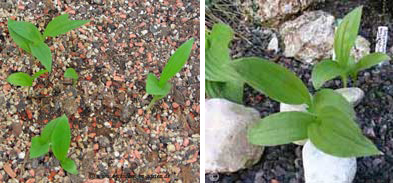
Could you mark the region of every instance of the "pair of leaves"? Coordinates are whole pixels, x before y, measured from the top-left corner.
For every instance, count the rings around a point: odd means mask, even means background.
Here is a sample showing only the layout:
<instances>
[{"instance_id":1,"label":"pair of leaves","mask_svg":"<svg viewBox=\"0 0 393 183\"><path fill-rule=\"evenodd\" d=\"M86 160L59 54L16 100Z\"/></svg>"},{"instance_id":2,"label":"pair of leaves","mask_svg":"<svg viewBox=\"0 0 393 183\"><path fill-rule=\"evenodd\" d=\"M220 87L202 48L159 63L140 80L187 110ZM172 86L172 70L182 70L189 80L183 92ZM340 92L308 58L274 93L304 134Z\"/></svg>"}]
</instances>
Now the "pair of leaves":
<instances>
[{"instance_id":1,"label":"pair of leaves","mask_svg":"<svg viewBox=\"0 0 393 183\"><path fill-rule=\"evenodd\" d=\"M30 150L30 158L36 158L45 154L49 152L49 148L51 147L52 151L55 156L60 162L62 167L68 172L72 174L77 174L78 172L75 165L74 161L68 158L67 157L68 150L70 146L71 138L71 134L70 127L68 122L68 118L64 115L60 117L53 120L49 122L43 130L40 136L33 137Z\"/></svg>"},{"instance_id":2,"label":"pair of leaves","mask_svg":"<svg viewBox=\"0 0 393 183\"><path fill-rule=\"evenodd\" d=\"M192 38L186 42L181 45L170 58L161 75L160 79L157 78L154 74L150 73L148 74L146 82L146 92L154 96L160 96L157 98L161 98L165 96L169 93L171 88L171 84L169 82L170 79L174 76L182 69L189 57L191 53L193 44L194 43L194 39Z\"/></svg>"},{"instance_id":3,"label":"pair of leaves","mask_svg":"<svg viewBox=\"0 0 393 183\"><path fill-rule=\"evenodd\" d=\"M18 86L32 86L35 79L48 72L48 70L40 70L32 76L29 75L23 72L20 72L14 73L9 76L8 75L7 81L12 84Z\"/></svg>"},{"instance_id":4,"label":"pair of leaves","mask_svg":"<svg viewBox=\"0 0 393 183\"><path fill-rule=\"evenodd\" d=\"M350 55L351 50L355 43L357 37L361 19L362 11L362 7L358 7L345 16L341 22L335 34L334 45L334 49L336 57L336 60L325 60L319 63L313 68L312 75L312 81L314 88L319 89L327 81L335 78L339 76L345 78L350 75L355 82L357 77L357 73L362 70L367 69L381 62L386 61L391 59L388 55L381 53L374 53L367 55L362 58L356 63L355 59L352 57ZM347 85L346 80L343 80L345 86Z\"/></svg>"},{"instance_id":5,"label":"pair of leaves","mask_svg":"<svg viewBox=\"0 0 393 183\"><path fill-rule=\"evenodd\" d=\"M308 112L283 112L274 114L264 118L249 130L248 137L251 143L261 145L277 145L284 144L299 140L310 138L314 145L324 152L332 155L341 157L360 156L379 154L378 150L367 138L363 136L360 129L352 119L355 115L353 108L345 98L338 93L329 89L325 89L318 92L312 97L303 83L296 75L283 67L267 60L256 58L243 58L232 63L231 66L238 72L240 77L248 84L258 91L262 92L271 98L280 102L297 105L304 104L308 105Z\"/></svg>"},{"instance_id":6,"label":"pair of leaves","mask_svg":"<svg viewBox=\"0 0 393 183\"><path fill-rule=\"evenodd\" d=\"M49 71L51 71L52 65L52 57L50 49L48 45L44 43L46 37L50 36L53 37L63 34L73 29L81 26L90 20L68 20L68 14L64 14L57 17L50 22L47 26L45 30L43 36L39 31L36 26L31 23L22 21L17 21L10 19L8 21L8 28L11 36L17 45L27 52L30 53L38 59L45 68Z\"/></svg>"},{"instance_id":7,"label":"pair of leaves","mask_svg":"<svg viewBox=\"0 0 393 183\"><path fill-rule=\"evenodd\" d=\"M239 80L236 72L229 65L231 61L229 45L233 37L233 31L228 25L222 24L215 24L212 29L211 33L206 33L206 46L205 50L206 60L205 66L206 86L206 93L208 97L213 98L225 98L234 102L239 103L243 103L243 98L244 82Z\"/></svg>"}]
</instances>

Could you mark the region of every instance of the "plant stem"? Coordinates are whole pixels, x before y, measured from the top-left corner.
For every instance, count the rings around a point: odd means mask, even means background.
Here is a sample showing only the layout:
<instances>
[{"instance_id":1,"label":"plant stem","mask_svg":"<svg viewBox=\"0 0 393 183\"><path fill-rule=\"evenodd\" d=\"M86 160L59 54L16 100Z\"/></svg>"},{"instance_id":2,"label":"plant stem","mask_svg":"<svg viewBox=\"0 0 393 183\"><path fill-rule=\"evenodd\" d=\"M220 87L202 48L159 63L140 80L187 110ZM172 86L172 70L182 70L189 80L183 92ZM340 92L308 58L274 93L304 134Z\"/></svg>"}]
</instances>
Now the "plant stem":
<instances>
[{"instance_id":1,"label":"plant stem","mask_svg":"<svg viewBox=\"0 0 393 183\"><path fill-rule=\"evenodd\" d=\"M157 96L153 96L153 98L148 106L146 110L150 110L150 108L154 105L157 100L159 100L159 97Z\"/></svg>"},{"instance_id":2,"label":"plant stem","mask_svg":"<svg viewBox=\"0 0 393 183\"><path fill-rule=\"evenodd\" d=\"M342 78L342 80L344 88L347 88L347 84L348 80L347 82L347 76L343 75L341 76Z\"/></svg>"}]
</instances>

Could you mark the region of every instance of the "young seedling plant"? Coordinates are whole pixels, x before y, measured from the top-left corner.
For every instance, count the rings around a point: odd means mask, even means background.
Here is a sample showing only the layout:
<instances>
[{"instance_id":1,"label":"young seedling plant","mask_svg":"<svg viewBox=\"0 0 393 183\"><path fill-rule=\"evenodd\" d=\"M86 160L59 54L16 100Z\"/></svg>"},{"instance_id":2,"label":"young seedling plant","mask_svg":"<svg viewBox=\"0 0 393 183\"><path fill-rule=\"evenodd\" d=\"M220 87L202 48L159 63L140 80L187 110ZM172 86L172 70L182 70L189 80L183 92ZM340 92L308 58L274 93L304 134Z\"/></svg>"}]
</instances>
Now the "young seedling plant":
<instances>
[{"instance_id":1,"label":"young seedling plant","mask_svg":"<svg viewBox=\"0 0 393 183\"><path fill-rule=\"evenodd\" d=\"M356 83L357 75L359 71L369 68L380 63L381 62L390 60L389 56L383 53L373 53L362 57L357 63L354 57L350 55L351 50L355 43L358 33L361 19L362 11L362 7L358 7L345 16L339 25L337 30L335 34L334 43L334 52L336 56L336 60L324 60L320 62L313 68L312 75L312 82L315 88L318 89L327 81L335 78L339 76L341 77L344 87L347 87L348 77L349 75L352 79L354 85Z\"/></svg>"},{"instance_id":2,"label":"young seedling plant","mask_svg":"<svg viewBox=\"0 0 393 183\"><path fill-rule=\"evenodd\" d=\"M71 134L70 127L68 121L67 115L62 115L62 116L51 121L46 125L42 132L40 136L33 137L31 143L30 154L30 158L36 158L46 154L51 149L56 158L59 160L61 165L63 169L72 174L78 174L78 170L77 170L75 162L67 157L69 146L70 148Z\"/></svg>"},{"instance_id":3,"label":"young seedling plant","mask_svg":"<svg viewBox=\"0 0 393 183\"><path fill-rule=\"evenodd\" d=\"M23 21L16 21L8 18L8 29L10 34L12 38L18 46L38 59L45 68L50 72L52 68L52 55L49 46L44 42L47 37L55 37L59 35L63 34L71 30L79 27L89 22L89 20L70 20L68 14L64 14L55 18L48 23L43 34L42 35L35 25L31 23Z\"/></svg>"},{"instance_id":4,"label":"young seedling plant","mask_svg":"<svg viewBox=\"0 0 393 183\"><path fill-rule=\"evenodd\" d=\"M20 72L14 73L9 76L8 75L7 81L11 84L15 85L16 86L28 87L28 92L30 92L30 88L32 87L33 83L34 80L44 74L48 72L48 70L40 70L31 76L23 72Z\"/></svg>"},{"instance_id":5,"label":"young seedling plant","mask_svg":"<svg viewBox=\"0 0 393 183\"><path fill-rule=\"evenodd\" d=\"M168 81L174 76L182 69L189 57L191 52L194 41L194 39L192 38L181 45L170 58L167 64L162 72L160 79L157 78L154 74L150 73L148 74L146 82L146 92L154 97L153 98L147 108L148 111L154 105L156 101L165 97L170 91L172 86Z\"/></svg>"},{"instance_id":6,"label":"young seedling plant","mask_svg":"<svg viewBox=\"0 0 393 183\"><path fill-rule=\"evenodd\" d=\"M205 67L205 74L206 78L205 83L206 93L209 98L225 98L234 102L239 103L243 103L243 97L244 83L237 78L239 78L234 70L230 67L228 65L231 61L229 45L233 37L233 31L228 25L222 24L215 24L210 32L206 32L205 45L205 55L206 60Z\"/></svg>"},{"instance_id":7,"label":"young seedling plant","mask_svg":"<svg viewBox=\"0 0 393 183\"><path fill-rule=\"evenodd\" d=\"M260 92L279 102L296 105L307 104L307 112L294 111L288 112L281 112L270 115L262 119L254 126L249 129L248 134L249 141L253 144L269 146L285 144L300 140L309 139L320 150L328 154L339 157L352 157L376 155L381 153L370 140L363 136L361 130L354 120L355 113L350 103L340 94L330 89L321 89L312 96L304 84L294 73L279 65L263 59L255 58L244 58L234 61L231 65L245 82Z\"/></svg>"},{"instance_id":8,"label":"young seedling plant","mask_svg":"<svg viewBox=\"0 0 393 183\"><path fill-rule=\"evenodd\" d=\"M78 79L78 75L76 71L72 68L69 68L65 71L64 76L65 78L69 78L72 79L73 83L74 88L75 87Z\"/></svg>"}]
</instances>

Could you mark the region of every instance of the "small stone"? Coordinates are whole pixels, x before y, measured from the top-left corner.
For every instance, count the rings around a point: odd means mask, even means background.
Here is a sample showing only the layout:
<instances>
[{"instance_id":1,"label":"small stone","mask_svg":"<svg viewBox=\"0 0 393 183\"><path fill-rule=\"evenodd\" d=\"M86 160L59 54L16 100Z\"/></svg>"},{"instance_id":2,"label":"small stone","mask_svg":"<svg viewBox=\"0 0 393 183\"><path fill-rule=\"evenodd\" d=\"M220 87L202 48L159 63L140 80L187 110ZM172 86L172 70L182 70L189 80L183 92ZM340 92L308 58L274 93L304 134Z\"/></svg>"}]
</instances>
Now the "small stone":
<instances>
[{"instance_id":1,"label":"small stone","mask_svg":"<svg viewBox=\"0 0 393 183\"><path fill-rule=\"evenodd\" d=\"M120 155L118 151L115 151L114 153L115 157L119 157Z\"/></svg>"},{"instance_id":2,"label":"small stone","mask_svg":"<svg viewBox=\"0 0 393 183\"><path fill-rule=\"evenodd\" d=\"M19 160L20 159L24 159L25 157L25 152L20 152L18 155Z\"/></svg>"},{"instance_id":3,"label":"small stone","mask_svg":"<svg viewBox=\"0 0 393 183\"><path fill-rule=\"evenodd\" d=\"M274 33L272 37L272 38L269 43L267 49L269 51L274 51L276 54L279 50L279 42L277 37Z\"/></svg>"},{"instance_id":4,"label":"small stone","mask_svg":"<svg viewBox=\"0 0 393 183\"><path fill-rule=\"evenodd\" d=\"M311 142L312 141L307 141L303 148L302 157L303 155L303 161L305 180L306 183L352 183L355 176L357 167L356 162L356 157L346 158L336 157L325 153L316 148Z\"/></svg>"},{"instance_id":5,"label":"small stone","mask_svg":"<svg viewBox=\"0 0 393 183\"><path fill-rule=\"evenodd\" d=\"M141 31L142 35L146 35L148 32L148 30L145 30Z\"/></svg>"},{"instance_id":6,"label":"small stone","mask_svg":"<svg viewBox=\"0 0 393 183\"><path fill-rule=\"evenodd\" d=\"M359 88L355 87L352 87L348 88L342 88L334 90L343 95L346 100L354 106L358 105L360 102L364 97L365 96L364 91Z\"/></svg>"},{"instance_id":7,"label":"small stone","mask_svg":"<svg viewBox=\"0 0 393 183\"><path fill-rule=\"evenodd\" d=\"M169 152L175 152L176 151L176 147L172 144L168 144L167 149Z\"/></svg>"}]
</instances>

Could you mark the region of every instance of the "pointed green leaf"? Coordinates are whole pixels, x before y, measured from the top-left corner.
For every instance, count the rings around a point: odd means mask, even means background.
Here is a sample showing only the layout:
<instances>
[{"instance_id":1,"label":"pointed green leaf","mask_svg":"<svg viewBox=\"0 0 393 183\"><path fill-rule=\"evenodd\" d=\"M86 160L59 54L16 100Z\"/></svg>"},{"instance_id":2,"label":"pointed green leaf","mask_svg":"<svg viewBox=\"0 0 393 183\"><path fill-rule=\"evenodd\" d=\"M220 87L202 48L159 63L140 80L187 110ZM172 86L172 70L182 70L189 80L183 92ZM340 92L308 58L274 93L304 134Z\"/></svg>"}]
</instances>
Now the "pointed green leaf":
<instances>
[{"instance_id":1,"label":"pointed green leaf","mask_svg":"<svg viewBox=\"0 0 393 183\"><path fill-rule=\"evenodd\" d=\"M14 73L9 76L8 75L7 81L12 84L18 86L32 86L33 84L33 79L28 74L21 72L16 72L18 73Z\"/></svg>"},{"instance_id":2,"label":"pointed green leaf","mask_svg":"<svg viewBox=\"0 0 393 183\"><path fill-rule=\"evenodd\" d=\"M348 59L350 55L350 52L357 38L360 24L362 12L362 7L358 7L345 16L339 26L335 34L334 45L334 50L338 61L341 66L346 66L348 62Z\"/></svg>"},{"instance_id":3,"label":"pointed green leaf","mask_svg":"<svg viewBox=\"0 0 393 183\"><path fill-rule=\"evenodd\" d=\"M43 41L41 33L39 31L36 26L31 23L22 21L15 21L11 19L9 19L8 22L8 28L12 30L13 32L26 39L34 43L42 42Z\"/></svg>"},{"instance_id":4,"label":"pointed green leaf","mask_svg":"<svg viewBox=\"0 0 393 183\"><path fill-rule=\"evenodd\" d=\"M206 96L209 98L222 98L222 94L221 94L224 83L220 82L216 82L207 80L205 80L205 84Z\"/></svg>"},{"instance_id":5,"label":"pointed green leaf","mask_svg":"<svg viewBox=\"0 0 393 183\"><path fill-rule=\"evenodd\" d=\"M312 82L315 89L319 89L325 82L343 74L344 73L342 69L340 67L338 63L332 60L324 60L321 62L317 63L314 67L312 71Z\"/></svg>"},{"instance_id":6,"label":"pointed green leaf","mask_svg":"<svg viewBox=\"0 0 393 183\"><path fill-rule=\"evenodd\" d=\"M30 159L39 157L49 152L49 143L46 143L42 141L40 136L35 136L37 137L33 137L31 143L31 147L29 151L30 151Z\"/></svg>"},{"instance_id":7,"label":"pointed green leaf","mask_svg":"<svg viewBox=\"0 0 393 183\"><path fill-rule=\"evenodd\" d=\"M315 94L313 100L315 111L318 115L324 113L324 108L328 107L329 106L334 107L347 114L350 116L355 116L355 112L352 105L345 99L342 95L335 91L330 89L322 89Z\"/></svg>"},{"instance_id":8,"label":"pointed green leaf","mask_svg":"<svg viewBox=\"0 0 393 183\"><path fill-rule=\"evenodd\" d=\"M41 140L44 142L51 143L51 140L52 134L55 128L59 122L60 121L65 119L63 117L59 117L59 118L54 119L49 122L45 127L41 133Z\"/></svg>"},{"instance_id":9,"label":"pointed green leaf","mask_svg":"<svg viewBox=\"0 0 393 183\"><path fill-rule=\"evenodd\" d=\"M275 100L288 104L307 104L311 105L311 97L306 87L303 83L294 73L283 67L270 61L258 58L243 58L231 63L233 67L244 81L255 89L262 92L270 97Z\"/></svg>"},{"instance_id":10,"label":"pointed green leaf","mask_svg":"<svg viewBox=\"0 0 393 183\"><path fill-rule=\"evenodd\" d=\"M65 14L58 16L49 22L44 32L44 36L49 36L54 37L67 32L71 30L79 27L91 21L89 20L69 20L69 16L68 14Z\"/></svg>"},{"instance_id":11,"label":"pointed green leaf","mask_svg":"<svg viewBox=\"0 0 393 183\"><path fill-rule=\"evenodd\" d=\"M67 156L68 151L70 144L71 138L71 134L70 127L68 121L68 119L64 114L59 120L52 133L51 138L52 150L54 154L59 161L63 161Z\"/></svg>"},{"instance_id":12,"label":"pointed green leaf","mask_svg":"<svg viewBox=\"0 0 393 183\"><path fill-rule=\"evenodd\" d=\"M363 136L360 129L356 124L351 118L350 116L333 107L326 107L321 115L318 116L320 122L311 124L308 129L308 134L309 138L314 145L320 150L328 154L339 157L354 157L374 155L381 154L380 152L370 140Z\"/></svg>"},{"instance_id":13,"label":"pointed green leaf","mask_svg":"<svg viewBox=\"0 0 393 183\"><path fill-rule=\"evenodd\" d=\"M316 120L316 116L309 113L303 112L292 111L290 112L282 112L273 114L262 119L255 125L250 127L248 131L248 138L250 143L258 145L270 146L277 145L286 144L294 141L301 140L308 138L307 132L308 126Z\"/></svg>"},{"instance_id":14,"label":"pointed green leaf","mask_svg":"<svg viewBox=\"0 0 393 183\"><path fill-rule=\"evenodd\" d=\"M48 72L48 70L39 70L39 71L35 73L32 77L33 80Z\"/></svg>"},{"instance_id":15,"label":"pointed green leaf","mask_svg":"<svg viewBox=\"0 0 393 183\"><path fill-rule=\"evenodd\" d=\"M147 77L146 84L146 91L148 94L155 95L160 95L165 96L170 92L171 88L171 84L168 82L166 82L165 86L161 88L159 85L159 81L155 75L151 73L149 73Z\"/></svg>"},{"instance_id":16,"label":"pointed green leaf","mask_svg":"<svg viewBox=\"0 0 393 183\"><path fill-rule=\"evenodd\" d=\"M236 81L223 83L224 82L216 82L207 80L206 79L205 84L206 93L209 98L224 98L233 102L235 102L241 104L243 103L243 97L244 83L240 83Z\"/></svg>"},{"instance_id":17,"label":"pointed green leaf","mask_svg":"<svg viewBox=\"0 0 393 183\"><path fill-rule=\"evenodd\" d=\"M168 62L162 72L161 77L160 75L159 85L160 87L164 87L169 79L176 75L183 67L188 59L192 50L192 47L194 43L194 39L192 38L186 42L181 45L170 58Z\"/></svg>"},{"instance_id":18,"label":"pointed green leaf","mask_svg":"<svg viewBox=\"0 0 393 183\"><path fill-rule=\"evenodd\" d=\"M10 35L15 43L21 48L26 51L26 52L31 53L31 51L29 45L33 43L27 39L24 38L16 33L11 29L9 27L9 31Z\"/></svg>"},{"instance_id":19,"label":"pointed green leaf","mask_svg":"<svg viewBox=\"0 0 393 183\"><path fill-rule=\"evenodd\" d=\"M76 165L74 161L68 158L65 158L64 160L60 162L63 169L72 174L78 174L78 171Z\"/></svg>"},{"instance_id":20,"label":"pointed green leaf","mask_svg":"<svg viewBox=\"0 0 393 183\"><path fill-rule=\"evenodd\" d=\"M45 43L41 42L39 43L35 43L31 45L30 46L32 53L41 63L46 69L46 70L51 71L52 65L52 57L50 49Z\"/></svg>"},{"instance_id":21,"label":"pointed green leaf","mask_svg":"<svg viewBox=\"0 0 393 183\"><path fill-rule=\"evenodd\" d=\"M373 53L368 55L367 55L361 58L357 64L356 65L356 70L359 71L366 69L367 69L384 61L386 61L390 60L390 57L387 55L383 53Z\"/></svg>"}]
</instances>

